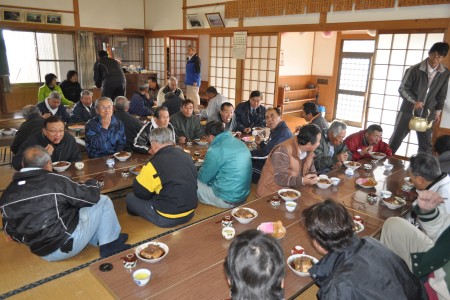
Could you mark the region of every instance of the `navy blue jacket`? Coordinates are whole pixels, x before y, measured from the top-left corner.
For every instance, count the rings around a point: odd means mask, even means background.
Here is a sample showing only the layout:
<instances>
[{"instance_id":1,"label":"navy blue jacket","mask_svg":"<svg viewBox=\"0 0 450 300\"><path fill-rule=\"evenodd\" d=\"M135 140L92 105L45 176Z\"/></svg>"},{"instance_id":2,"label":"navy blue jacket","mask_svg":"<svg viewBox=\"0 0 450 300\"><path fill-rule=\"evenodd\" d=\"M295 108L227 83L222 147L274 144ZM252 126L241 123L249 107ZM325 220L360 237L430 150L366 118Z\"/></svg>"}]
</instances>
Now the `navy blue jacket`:
<instances>
[{"instance_id":1,"label":"navy blue jacket","mask_svg":"<svg viewBox=\"0 0 450 300\"><path fill-rule=\"evenodd\" d=\"M137 91L135 91L130 100L130 106L128 112L132 115L145 116L149 116L153 115L153 109L152 111L153 102L145 97L146 96Z\"/></svg>"},{"instance_id":2,"label":"navy blue jacket","mask_svg":"<svg viewBox=\"0 0 450 300\"><path fill-rule=\"evenodd\" d=\"M125 132L123 123L115 117L113 115L112 117L110 125L108 129L102 128L101 121L101 117L98 115L91 119L86 123L85 134L86 147L89 158L96 158L111 155L117 152L124 150L126 142Z\"/></svg>"},{"instance_id":3,"label":"navy blue jacket","mask_svg":"<svg viewBox=\"0 0 450 300\"><path fill-rule=\"evenodd\" d=\"M201 85L201 78L200 74L201 68L201 61L196 52L187 62L186 67L185 81L185 85L190 85L192 86L194 82L196 82L198 87Z\"/></svg>"},{"instance_id":4,"label":"navy blue jacket","mask_svg":"<svg viewBox=\"0 0 450 300\"><path fill-rule=\"evenodd\" d=\"M80 101L75 104L70 117L70 123L73 123L86 122L97 115L96 112L96 108L95 110L94 104L92 104L89 110L85 107L81 101Z\"/></svg>"},{"instance_id":5,"label":"navy blue jacket","mask_svg":"<svg viewBox=\"0 0 450 300\"><path fill-rule=\"evenodd\" d=\"M293 137L292 133L284 121L281 121L276 128L271 131L267 144L264 142L260 143L260 149L255 149L251 151L252 157L264 157L269 155L269 154L275 146Z\"/></svg>"},{"instance_id":6,"label":"navy blue jacket","mask_svg":"<svg viewBox=\"0 0 450 300\"><path fill-rule=\"evenodd\" d=\"M237 130L242 132L245 128L262 127L266 127L265 116L266 108L260 105L256 109L256 113L252 117L250 112L251 110L249 101L246 101L237 105L235 113L237 120Z\"/></svg>"}]
</instances>

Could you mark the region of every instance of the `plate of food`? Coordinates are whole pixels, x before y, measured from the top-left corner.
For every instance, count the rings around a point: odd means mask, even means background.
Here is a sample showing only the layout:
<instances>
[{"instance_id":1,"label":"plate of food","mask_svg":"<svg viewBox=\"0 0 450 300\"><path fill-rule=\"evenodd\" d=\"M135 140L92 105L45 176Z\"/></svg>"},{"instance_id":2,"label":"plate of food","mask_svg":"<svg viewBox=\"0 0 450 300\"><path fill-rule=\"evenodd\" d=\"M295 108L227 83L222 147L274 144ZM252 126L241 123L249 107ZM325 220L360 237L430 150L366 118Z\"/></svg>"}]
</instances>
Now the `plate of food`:
<instances>
[{"instance_id":1,"label":"plate of food","mask_svg":"<svg viewBox=\"0 0 450 300\"><path fill-rule=\"evenodd\" d=\"M70 162L66 161L59 161L57 162L53 162L52 165L53 169L57 171L58 172L62 172L66 170L71 164Z\"/></svg>"},{"instance_id":2,"label":"plate of food","mask_svg":"<svg viewBox=\"0 0 450 300\"><path fill-rule=\"evenodd\" d=\"M246 143L251 143L255 142L255 137L253 136L245 136L244 138L243 136L241 140L245 142Z\"/></svg>"},{"instance_id":3,"label":"plate of food","mask_svg":"<svg viewBox=\"0 0 450 300\"><path fill-rule=\"evenodd\" d=\"M247 224L249 223L258 216L258 214L256 210L249 208L245 208L241 207L243 208L237 208L233 209L231 213L234 218L240 223L243 224Z\"/></svg>"},{"instance_id":4,"label":"plate of food","mask_svg":"<svg viewBox=\"0 0 450 300\"><path fill-rule=\"evenodd\" d=\"M307 272L312 266L318 262L318 259L312 256L304 254L295 254L290 256L287 260L287 264L294 273L302 277L308 277L311 275Z\"/></svg>"},{"instance_id":5,"label":"plate of food","mask_svg":"<svg viewBox=\"0 0 450 300\"><path fill-rule=\"evenodd\" d=\"M142 165L137 165L139 166L134 166L129 169L130 172L137 176L138 175L139 175L143 167Z\"/></svg>"},{"instance_id":6,"label":"plate of food","mask_svg":"<svg viewBox=\"0 0 450 300\"><path fill-rule=\"evenodd\" d=\"M74 125L69 125L67 128L70 130L85 130L85 125L81 124L72 124Z\"/></svg>"},{"instance_id":7,"label":"plate of food","mask_svg":"<svg viewBox=\"0 0 450 300\"><path fill-rule=\"evenodd\" d=\"M355 234L362 232L364 230L364 226L361 222L355 221L354 222L353 230Z\"/></svg>"},{"instance_id":8,"label":"plate of food","mask_svg":"<svg viewBox=\"0 0 450 300\"><path fill-rule=\"evenodd\" d=\"M382 198L382 202L390 209L395 210L393 209L397 209L405 205L406 203L407 202L403 199L399 197L393 196L395 197L386 198Z\"/></svg>"},{"instance_id":9,"label":"plate of food","mask_svg":"<svg viewBox=\"0 0 450 300\"><path fill-rule=\"evenodd\" d=\"M355 170L359 168L362 165L358 162L350 161L344 161L344 163L345 167Z\"/></svg>"},{"instance_id":10,"label":"plate of food","mask_svg":"<svg viewBox=\"0 0 450 300\"><path fill-rule=\"evenodd\" d=\"M158 242L149 242L141 245L136 248L135 253L138 258L145 262L150 263L155 263L161 261L168 254L169 250L168 246L166 244Z\"/></svg>"},{"instance_id":11,"label":"plate of food","mask_svg":"<svg viewBox=\"0 0 450 300\"><path fill-rule=\"evenodd\" d=\"M120 152L118 152L114 154L114 157L120 161L123 162L127 160L131 155L131 153L130 152L122 151Z\"/></svg>"},{"instance_id":12,"label":"plate of food","mask_svg":"<svg viewBox=\"0 0 450 300\"><path fill-rule=\"evenodd\" d=\"M286 233L286 228L283 226L281 221L276 221L278 222L268 222L262 223L256 228L259 230L267 234L273 235L272 236L277 239L280 239L284 237Z\"/></svg>"},{"instance_id":13,"label":"plate of food","mask_svg":"<svg viewBox=\"0 0 450 300\"><path fill-rule=\"evenodd\" d=\"M372 157L373 158L378 160L382 159L386 157L386 154L385 154L381 152L370 152L370 154Z\"/></svg>"},{"instance_id":14,"label":"plate of food","mask_svg":"<svg viewBox=\"0 0 450 300\"><path fill-rule=\"evenodd\" d=\"M317 186L322 189L326 189L332 185L332 183L330 179L328 178L320 178L316 183Z\"/></svg>"},{"instance_id":15,"label":"plate of food","mask_svg":"<svg viewBox=\"0 0 450 300\"><path fill-rule=\"evenodd\" d=\"M363 188L373 188L379 183L373 178L358 178L356 181L357 184Z\"/></svg>"},{"instance_id":16,"label":"plate of food","mask_svg":"<svg viewBox=\"0 0 450 300\"><path fill-rule=\"evenodd\" d=\"M284 189L280 189L278 192L278 194L283 200L288 201L294 201L300 197L301 195L302 194L298 191L293 189L285 188Z\"/></svg>"},{"instance_id":17,"label":"plate of food","mask_svg":"<svg viewBox=\"0 0 450 300\"><path fill-rule=\"evenodd\" d=\"M208 145L208 143L206 139L202 138L203 139L195 139L194 141L199 145L204 146Z\"/></svg>"}]
</instances>

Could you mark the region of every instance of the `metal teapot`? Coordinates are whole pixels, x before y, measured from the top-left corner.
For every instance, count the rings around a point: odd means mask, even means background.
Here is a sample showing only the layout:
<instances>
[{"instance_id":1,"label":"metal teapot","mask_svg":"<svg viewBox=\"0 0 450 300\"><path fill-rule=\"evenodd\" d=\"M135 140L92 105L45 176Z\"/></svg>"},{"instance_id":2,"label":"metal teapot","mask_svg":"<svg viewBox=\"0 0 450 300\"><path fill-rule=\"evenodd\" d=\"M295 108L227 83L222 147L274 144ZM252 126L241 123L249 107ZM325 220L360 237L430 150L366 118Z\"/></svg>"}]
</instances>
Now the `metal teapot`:
<instances>
[{"instance_id":1,"label":"metal teapot","mask_svg":"<svg viewBox=\"0 0 450 300\"><path fill-rule=\"evenodd\" d=\"M414 130L420 132L424 132L432 127L433 121L427 123L427 119L430 113L430 111L431 110L427 109L428 113L426 117L425 118L416 116L414 116L414 108L413 110L413 116L409 122L409 128L410 130Z\"/></svg>"}]
</instances>

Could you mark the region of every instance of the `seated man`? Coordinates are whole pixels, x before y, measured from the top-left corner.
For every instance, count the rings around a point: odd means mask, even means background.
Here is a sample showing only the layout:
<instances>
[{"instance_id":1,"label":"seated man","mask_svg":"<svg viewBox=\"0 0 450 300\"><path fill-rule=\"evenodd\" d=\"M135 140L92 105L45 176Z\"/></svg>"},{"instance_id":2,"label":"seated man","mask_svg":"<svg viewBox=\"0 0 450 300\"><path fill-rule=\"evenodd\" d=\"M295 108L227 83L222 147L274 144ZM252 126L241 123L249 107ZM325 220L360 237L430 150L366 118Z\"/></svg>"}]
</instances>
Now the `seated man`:
<instances>
[{"instance_id":1,"label":"seated man","mask_svg":"<svg viewBox=\"0 0 450 300\"><path fill-rule=\"evenodd\" d=\"M427 153L420 153L412 156L410 159L409 172L411 181L418 190L430 190L436 192L443 198L443 202L439 208L450 215L450 178L447 173L441 172L440 166L437 158Z\"/></svg>"},{"instance_id":2,"label":"seated man","mask_svg":"<svg viewBox=\"0 0 450 300\"><path fill-rule=\"evenodd\" d=\"M41 112L42 116L45 118L47 118L51 116L56 116L60 117L63 121L67 123L70 122L70 116L66 109L66 108L61 102L61 95L57 92L53 92L42 102L40 102L36 105Z\"/></svg>"},{"instance_id":3,"label":"seated man","mask_svg":"<svg viewBox=\"0 0 450 300\"><path fill-rule=\"evenodd\" d=\"M203 119L207 119L207 122L214 121L219 121L217 113L219 112L222 104L226 102L229 102L227 98L218 93L215 87L211 86L206 89L206 93L208 100L208 104L206 108L201 107L203 106L198 107L201 108L200 113L201 118Z\"/></svg>"},{"instance_id":4,"label":"seated man","mask_svg":"<svg viewBox=\"0 0 450 300\"><path fill-rule=\"evenodd\" d=\"M42 116L40 110L34 105L26 105L22 110L23 117L26 121L20 125L18 130L15 135L14 140L10 148L12 153L16 154L18 151L21 144L27 140L31 136L41 132L43 127L43 124L45 120Z\"/></svg>"},{"instance_id":5,"label":"seated man","mask_svg":"<svg viewBox=\"0 0 450 300\"><path fill-rule=\"evenodd\" d=\"M243 142L233 137L230 131L225 131L221 122L212 121L207 124L205 129L206 137L210 145L205 158L203 165L200 169L197 183L198 185L197 195L200 202L222 208L231 208L241 204L245 201L250 192L251 180L251 163L250 152Z\"/></svg>"},{"instance_id":6,"label":"seated man","mask_svg":"<svg viewBox=\"0 0 450 300\"><path fill-rule=\"evenodd\" d=\"M172 92L169 92L165 94L165 100L163 104L161 105L168 108L169 114L171 116L176 113L180 111L182 104L183 99L182 99L176 95Z\"/></svg>"},{"instance_id":7,"label":"seated man","mask_svg":"<svg viewBox=\"0 0 450 300\"><path fill-rule=\"evenodd\" d=\"M81 93L81 97L79 102L76 103L71 113L70 119L70 123L74 123L85 122L89 121L92 118L96 116L96 112L95 107L93 104L93 100L92 98L93 94L91 91L87 90L83 90Z\"/></svg>"},{"instance_id":8,"label":"seated man","mask_svg":"<svg viewBox=\"0 0 450 300\"><path fill-rule=\"evenodd\" d=\"M257 197L261 197L276 192L282 187L298 188L303 185L314 185L318 180L315 170L313 159L314 151L320 143L321 135L321 130L316 124L308 124L301 128L298 135L279 144L273 148L266 161L261 173L261 177L258 183L256 193Z\"/></svg>"},{"instance_id":9,"label":"seated man","mask_svg":"<svg viewBox=\"0 0 450 300\"><path fill-rule=\"evenodd\" d=\"M137 118L133 116L128 113L130 103L126 97L122 96L118 96L114 101L114 117L115 117L124 124L124 127L126 139L126 144L124 150L127 151L132 151L135 138L143 126L142 122Z\"/></svg>"},{"instance_id":10,"label":"seated man","mask_svg":"<svg viewBox=\"0 0 450 300\"><path fill-rule=\"evenodd\" d=\"M322 137L319 145L314 152L315 155L314 160L315 167L319 174L327 173L334 169L338 168L342 166L344 161L351 160L352 155L348 153L347 145L343 143L346 133L347 125L340 121L334 120L330 125L328 130L322 130Z\"/></svg>"},{"instance_id":11,"label":"seated man","mask_svg":"<svg viewBox=\"0 0 450 300\"><path fill-rule=\"evenodd\" d=\"M221 104L220 109L218 113L216 113L217 115L216 121L222 122L225 130L226 131L234 132L237 128L237 124L236 119L234 112L234 108L232 104L228 102L225 102Z\"/></svg>"},{"instance_id":12,"label":"seated man","mask_svg":"<svg viewBox=\"0 0 450 300\"><path fill-rule=\"evenodd\" d=\"M111 155L117 152L124 150L126 143L126 137L123 123L113 115L113 103L111 99L107 97L102 97L97 100L95 104L97 115L86 123L85 134L86 147L89 158L96 158Z\"/></svg>"},{"instance_id":13,"label":"seated man","mask_svg":"<svg viewBox=\"0 0 450 300\"><path fill-rule=\"evenodd\" d=\"M171 227L188 222L194 215L195 208L197 207L197 171L190 156L174 146L172 138L172 131L167 128L156 128L150 132L150 139L153 156L147 164L143 168L133 182L133 193L127 194L127 209L130 214L140 216L154 224L160 227Z\"/></svg>"},{"instance_id":14,"label":"seated man","mask_svg":"<svg viewBox=\"0 0 450 300\"><path fill-rule=\"evenodd\" d=\"M252 177L252 182L257 183L261 175L261 172L264 165L267 157L274 147L288 139L292 138L292 133L285 123L281 117L281 111L277 108L269 108L266 112L266 123L268 128L270 128L270 135L267 141L263 141L260 136L256 136L256 143L258 146L258 148L251 151L252 159L252 166L253 170Z\"/></svg>"},{"instance_id":15,"label":"seated man","mask_svg":"<svg viewBox=\"0 0 450 300\"><path fill-rule=\"evenodd\" d=\"M305 209L302 214L302 220L314 247L323 257L308 270L315 283L320 287L317 295L318 299L426 299L423 288L419 279L412 274L403 260L385 247L378 241L371 237L360 238L354 234L353 229L354 222L350 214L343 205L330 200L326 200L323 202L317 203Z\"/></svg>"},{"instance_id":16,"label":"seated man","mask_svg":"<svg viewBox=\"0 0 450 300\"><path fill-rule=\"evenodd\" d=\"M234 239L229 248L227 256L224 263L224 267L230 287L230 292L233 296L233 299L284 299L284 278L285 274L283 250L278 241L273 237L258 230L251 229L243 232Z\"/></svg>"},{"instance_id":17,"label":"seated man","mask_svg":"<svg viewBox=\"0 0 450 300\"><path fill-rule=\"evenodd\" d=\"M306 102L303 106L301 113L301 117L305 119L309 124L316 124L321 130L325 130L328 129L329 125L328 123L322 115L323 114L318 111L318 107L315 103L311 102ZM301 127L302 126L297 126L295 130L296 134L298 132Z\"/></svg>"},{"instance_id":18,"label":"seated man","mask_svg":"<svg viewBox=\"0 0 450 300\"><path fill-rule=\"evenodd\" d=\"M399 217L395 217L387 219L383 226L381 234L380 241L405 261L409 268L416 276L421 278L426 281L425 285L430 299L450 299L450 283L448 275L450 272L450 253L449 249L450 239L450 215L442 211L439 207L443 200L439 195L431 191L418 191L417 205L412 208L418 217L420 225L423 230L421 230L404 219Z\"/></svg>"},{"instance_id":19,"label":"seated man","mask_svg":"<svg viewBox=\"0 0 450 300\"><path fill-rule=\"evenodd\" d=\"M20 243L25 243L33 254L37 255L48 261L57 261L69 258L76 255L84 249L88 243L94 246L100 245L100 256L105 257L129 249L130 245L125 243L129 235L120 233L121 229L111 200L106 195L101 195L95 180L90 179L83 184L76 183L66 177L52 173L51 157L45 149L40 146L31 146L24 151L21 171L14 174L13 181L3 193L0 199L0 208L2 212L4 231L14 240Z\"/></svg>"},{"instance_id":20,"label":"seated man","mask_svg":"<svg viewBox=\"0 0 450 300\"><path fill-rule=\"evenodd\" d=\"M133 115L144 116L149 116L153 115L152 107L154 102L150 100L149 91L149 86L148 81L139 81L138 91L134 92L130 100L129 109L129 113Z\"/></svg>"},{"instance_id":21,"label":"seated man","mask_svg":"<svg viewBox=\"0 0 450 300\"><path fill-rule=\"evenodd\" d=\"M152 130L156 128L169 128L173 134L171 135L173 144L175 144L175 132L173 126L169 122L169 113L167 107L158 107L154 113L154 118L149 122L143 126L136 136L133 143L133 151L140 153L147 153L151 154L151 146L149 137Z\"/></svg>"},{"instance_id":22,"label":"seated man","mask_svg":"<svg viewBox=\"0 0 450 300\"><path fill-rule=\"evenodd\" d=\"M447 173L448 175L450 172L450 135L444 135L437 138L434 145L434 150L435 154L437 154L440 165L440 167L442 171Z\"/></svg>"},{"instance_id":23,"label":"seated man","mask_svg":"<svg viewBox=\"0 0 450 300\"><path fill-rule=\"evenodd\" d=\"M356 133L349 135L344 141L347 147L352 154L352 159L355 161L365 158L370 158L370 152L381 152L385 154L389 157L392 156L392 150L390 149L388 144L382 141L382 127L376 124L371 124L366 130L362 130Z\"/></svg>"},{"instance_id":24,"label":"seated man","mask_svg":"<svg viewBox=\"0 0 450 300\"><path fill-rule=\"evenodd\" d=\"M169 92L173 92L174 94L182 99L185 99L184 95L181 89L177 87L178 82L177 78L173 77L170 77L169 80L168 84L160 89L157 96L157 106L161 106L164 103L165 99L165 94Z\"/></svg>"},{"instance_id":25,"label":"seated man","mask_svg":"<svg viewBox=\"0 0 450 300\"><path fill-rule=\"evenodd\" d=\"M260 104L262 100L262 96L261 92L256 90L251 92L249 100L241 103L237 105L235 113L237 118L238 127L237 128L238 131L246 133L250 133L253 127L266 127L265 119L265 115L266 111L265 107Z\"/></svg>"},{"instance_id":26,"label":"seated man","mask_svg":"<svg viewBox=\"0 0 450 300\"><path fill-rule=\"evenodd\" d=\"M170 122L173 126L175 130L176 136L177 141L181 144L201 138L203 135L203 130L202 130L199 118L193 114L194 105L192 100L188 99L183 100L181 110L170 117Z\"/></svg>"},{"instance_id":27,"label":"seated man","mask_svg":"<svg viewBox=\"0 0 450 300\"><path fill-rule=\"evenodd\" d=\"M44 120L41 131L31 136L24 142L22 144L14 157L12 162L14 169L19 170L22 168L22 157L25 150L29 147L35 145L39 145L45 148L50 155L52 162L63 161L75 162L83 160L82 159L79 147L74 137L69 134L65 134L65 124L58 116L52 116Z\"/></svg>"}]
</instances>

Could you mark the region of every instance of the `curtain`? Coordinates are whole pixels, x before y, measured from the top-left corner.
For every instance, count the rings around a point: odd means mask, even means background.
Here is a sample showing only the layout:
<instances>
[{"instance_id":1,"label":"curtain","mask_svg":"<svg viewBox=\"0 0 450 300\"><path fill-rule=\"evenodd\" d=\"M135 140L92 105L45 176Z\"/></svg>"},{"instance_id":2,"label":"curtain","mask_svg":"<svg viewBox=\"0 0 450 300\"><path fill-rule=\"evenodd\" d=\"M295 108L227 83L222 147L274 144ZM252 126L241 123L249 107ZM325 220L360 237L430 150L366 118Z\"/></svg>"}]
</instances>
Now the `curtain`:
<instances>
[{"instance_id":1,"label":"curtain","mask_svg":"<svg viewBox=\"0 0 450 300\"><path fill-rule=\"evenodd\" d=\"M79 81L83 89L89 89L94 88L95 84L93 79L94 75L93 71L93 67L96 60L96 53L94 43L94 34L91 32L79 32L78 52L79 72Z\"/></svg>"},{"instance_id":2,"label":"curtain","mask_svg":"<svg viewBox=\"0 0 450 300\"><path fill-rule=\"evenodd\" d=\"M11 87L9 77L10 74L9 69L7 57L6 48L5 42L3 36L3 30L0 30L0 79L2 82L2 89L0 92L6 93L11 91Z\"/></svg>"}]
</instances>

